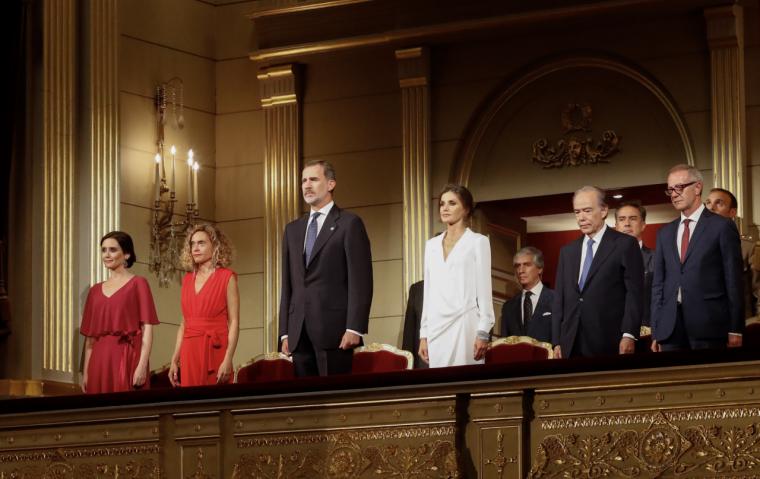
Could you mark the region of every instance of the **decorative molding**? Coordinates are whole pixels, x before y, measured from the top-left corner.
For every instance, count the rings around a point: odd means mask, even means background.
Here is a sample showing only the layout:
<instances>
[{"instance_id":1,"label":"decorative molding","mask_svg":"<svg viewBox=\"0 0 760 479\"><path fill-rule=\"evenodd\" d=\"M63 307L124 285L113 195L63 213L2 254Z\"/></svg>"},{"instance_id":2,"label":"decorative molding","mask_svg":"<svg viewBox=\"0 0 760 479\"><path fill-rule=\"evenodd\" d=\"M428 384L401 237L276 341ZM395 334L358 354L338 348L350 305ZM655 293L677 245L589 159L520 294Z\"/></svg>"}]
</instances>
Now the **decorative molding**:
<instances>
[{"instance_id":1,"label":"decorative molding","mask_svg":"<svg viewBox=\"0 0 760 479\"><path fill-rule=\"evenodd\" d=\"M573 429L599 427L610 427L640 424L649 424L659 415L663 415L670 421L700 421L755 418L760 418L760 407L745 407L741 408L693 409L686 410L650 412L651 411L611 415L594 415L544 419L540 419L541 430Z\"/></svg>"},{"instance_id":2,"label":"decorative molding","mask_svg":"<svg viewBox=\"0 0 760 479\"><path fill-rule=\"evenodd\" d=\"M119 153L118 146L119 133L118 48L118 6L116 0L90 0L87 20L88 36L88 52L89 116L88 127L89 131L90 189L90 271L89 284L95 284L106 279L106 269L103 265L100 250L100 239L105 233L119 229L120 217Z\"/></svg>"},{"instance_id":3,"label":"decorative molding","mask_svg":"<svg viewBox=\"0 0 760 479\"><path fill-rule=\"evenodd\" d=\"M665 108L681 138L688 165L694 165L695 154L686 124L674 102L661 85L647 74L639 69L608 58L583 56L566 58L547 63L524 75L508 83L509 86L494 97L486 99L484 111L472 120L463 141L456 154L450 174L450 182L469 185L471 170L485 135L494 120L503 108L524 88L536 81L551 74L567 69L581 68L606 70L615 72L634 80L650 92Z\"/></svg>"},{"instance_id":4,"label":"decorative molding","mask_svg":"<svg viewBox=\"0 0 760 479\"><path fill-rule=\"evenodd\" d=\"M497 435L497 452L495 458L487 458L484 463L485 466L491 466L495 467L499 478L501 479L507 466L518 462L518 458L514 456L508 457L504 455L504 436L502 430L499 428Z\"/></svg>"},{"instance_id":5,"label":"decorative molding","mask_svg":"<svg viewBox=\"0 0 760 479\"><path fill-rule=\"evenodd\" d=\"M737 217L746 217L746 196L745 192L746 174L746 144L744 48L743 27L743 8L739 4L708 9L704 12L707 25L707 38L710 51L713 186L727 189L733 192L738 199Z\"/></svg>"},{"instance_id":6,"label":"decorative molding","mask_svg":"<svg viewBox=\"0 0 760 479\"><path fill-rule=\"evenodd\" d=\"M532 161L539 164L544 168L560 168L564 166L578 166L588 164L609 163L609 158L619 152L618 146L621 139L613 130L605 130L602 134L602 139L596 142L589 136L584 137L580 136L575 132L591 132L592 108L589 104L568 104L563 110L561 116L561 126L563 133L566 137L557 141L555 146L550 146L547 138L542 138L535 141L532 146L533 153Z\"/></svg>"},{"instance_id":7,"label":"decorative molding","mask_svg":"<svg viewBox=\"0 0 760 479\"><path fill-rule=\"evenodd\" d=\"M431 228L430 223L430 159L431 143L429 78L430 74L430 56L429 49L425 47L416 47L395 51L397 61L402 104L402 134L403 220L403 295L405 299L412 284L423 279L424 275L423 265L425 244L430 235Z\"/></svg>"},{"instance_id":8,"label":"decorative molding","mask_svg":"<svg viewBox=\"0 0 760 479\"><path fill-rule=\"evenodd\" d=\"M43 235L41 248L43 260L42 297L42 369L43 379L72 379L74 372L74 329L77 322L74 250L77 243L75 224L76 173L77 113L77 0L61 0L42 3L43 27L43 126L42 130L43 160Z\"/></svg>"},{"instance_id":9,"label":"decorative molding","mask_svg":"<svg viewBox=\"0 0 760 479\"><path fill-rule=\"evenodd\" d=\"M325 433L304 433L288 436L285 443L266 443L256 447L281 447L285 445L296 445L305 446L286 453L275 451L259 451L249 454L243 454L233 468L233 478L254 477L267 478L294 477L332 477L343 478L366 477L418 477L423 478L444 477L451 478L460 477L457 454L453 439L455 431L454 426L432 427L421 426L413 429L385 429L369 431L356 431ZM393 440L413 437L436 438L441 433L449 438L446 440L437 439L420 444L402 445L395 443L369 446L360 443L369 440ZM411 434L404 434L399 431L416 431ZM305 447L306 443L316 447ZM307 443L301 442L308 437Z\"/></svg>"},{"instance_id":10,"label":"decorative molding","mask_svg":"<svg viewBox=\"0 0 760 479\"><path fill-rule=\"evenodd\" d=\"M705 425L676 426L662 413L656 413L645 430L618 429L595 432L585 435L574 433L563 435L553 435L541 438L529 477L535 478L550 477L605 477L626 478L674 476L679 477L724 477L728 474L756 474L760 466L760 423L753 423L745 426Z\"/></svg>"},{"instance_id":11,"label":"decorative molding","mask_svg":"<svg viewBox=\"0 0 760 479\"><path fill-rule=\"evenodd\" d=\"M386 428L341 432L308 432L286 435L278 434L249 438L242 438L237 441L238 449L248 448L275 447L323 443L334 441L338 434L347 435L353 442L364 441L410 439L445 437L452 437L457 433L454 425L425 425L423 426Z\"/></svg>"},{"instance_id":12,"label":"decorative molding","mask_svg":"<svg viewBox=\"0 0 760 479\"><path fill-rule=\"evenodd\" d=\"M301 115L300 88L301 70L297 65L291 64L262 69L258 75L265 126L265 192L266 245L265 258L265 287L264 307L265 311L264 330L265 351L272 352L277 351L279 342L278 331L279 295L282 278L281 249L282 234L286 224L298 217L300 204L301 134Z\"/></svg>"}]
</instances>

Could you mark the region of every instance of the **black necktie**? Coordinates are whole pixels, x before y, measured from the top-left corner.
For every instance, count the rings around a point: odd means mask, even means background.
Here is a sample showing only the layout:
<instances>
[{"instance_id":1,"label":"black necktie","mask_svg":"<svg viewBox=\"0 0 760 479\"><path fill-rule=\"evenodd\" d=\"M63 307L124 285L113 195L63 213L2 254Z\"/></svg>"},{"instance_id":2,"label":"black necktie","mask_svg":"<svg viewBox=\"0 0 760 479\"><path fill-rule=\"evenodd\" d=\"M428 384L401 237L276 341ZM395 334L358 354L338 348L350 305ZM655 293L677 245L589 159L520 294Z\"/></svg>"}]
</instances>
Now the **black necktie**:
<instances>
[{"instance_id":1,"label":"black necktie","mask_svg":"<svg viewBox=\"0 0 760 479\"><path fill-rule=\"evenodd\" d=\"M526 291L524 295L523 306L523 325L527 324L527 322L532 318L533 307L531 299L532 293L531 291Z\"/></svg>"}]
</instances>

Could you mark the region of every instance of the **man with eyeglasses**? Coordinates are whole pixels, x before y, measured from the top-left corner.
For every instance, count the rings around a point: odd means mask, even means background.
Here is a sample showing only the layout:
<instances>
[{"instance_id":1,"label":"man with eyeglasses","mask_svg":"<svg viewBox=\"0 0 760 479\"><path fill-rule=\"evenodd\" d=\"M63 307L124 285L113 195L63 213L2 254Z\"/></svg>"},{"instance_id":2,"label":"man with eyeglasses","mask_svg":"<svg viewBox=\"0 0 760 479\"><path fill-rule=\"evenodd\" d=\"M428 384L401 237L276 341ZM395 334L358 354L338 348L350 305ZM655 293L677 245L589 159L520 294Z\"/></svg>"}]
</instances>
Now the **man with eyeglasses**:
<instances>
[{"instance_id":1,"label":"man with eyeglasses","mask_svg":"<svg viewBox=\"0 0 760 479\"><path fill-rule=\"evenodd\" d=\"M757 298L760 297L760 275L757 270L753 268L754 258L754 250L755 242L750 238L741 236L741 250L743 266L744 299L745 317L752 317L757 311ZM714 213L730 219L735 220L738 208L738 202L734 194L727 190L722 188L712 188L704 204L706 208Z\"/></svg>"},{"instance_id":2,"label":"man with eyeglasses","mask_svg":"<svg viewBox=\"0 0 760 479\"><path fill-rule=\"evenodd\" d=\"M679 218L658 230L654 262L654 273L651 305L652 351L664 351L732 347L741 346L744 321L742 294L742 273L739 234L733 222L706 209L701 200L703 181L702 173L693 166L678 164L668 172L666 194L680 214Z\"/></svg>"}]
</instances>

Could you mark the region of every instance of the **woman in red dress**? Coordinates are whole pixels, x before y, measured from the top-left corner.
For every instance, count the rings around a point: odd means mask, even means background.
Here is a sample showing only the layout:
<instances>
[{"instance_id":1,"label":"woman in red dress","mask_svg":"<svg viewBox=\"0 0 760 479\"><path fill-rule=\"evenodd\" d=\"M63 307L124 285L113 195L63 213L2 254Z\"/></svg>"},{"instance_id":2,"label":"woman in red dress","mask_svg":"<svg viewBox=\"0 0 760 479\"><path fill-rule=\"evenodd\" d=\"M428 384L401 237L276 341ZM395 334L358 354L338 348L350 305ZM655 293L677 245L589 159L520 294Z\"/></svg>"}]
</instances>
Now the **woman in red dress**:
<instances>
[{"instance_id":1,"label":"woman in red dress","mask_svg":"<svg viewBox=\"0 0 760 479\"><path fill-rule=\"evenodd\" d=\"M102 261L110 273L108 280L90 287L79 332L85 336L85 353L83 369L82 388L85 393L98 393L127 391L148 386L149 359L152 345L152 326L159 323L149 285L146 279L127 271L136 260L132 238L124 232L116 231L106 234L101 240Z\"/></svg>"},{"instance_id":2,"label":"woman in red dress","mask_svg":"<svg viewBox=\"0 0 760 479\"><path fill-rule=\"evenodd\" d=\"M231 263L232 249L225 235L212 225L203 224L194 226L188 235L182 255L182 262L192 271L186 274L182 282L181 299L183 321L179 328L169 373L169 378L173 386L193 386L217 384L231 382L233 375L232 362L239 334L239 296L235 272L227 268Z\"/></svg>"}]
</instances>

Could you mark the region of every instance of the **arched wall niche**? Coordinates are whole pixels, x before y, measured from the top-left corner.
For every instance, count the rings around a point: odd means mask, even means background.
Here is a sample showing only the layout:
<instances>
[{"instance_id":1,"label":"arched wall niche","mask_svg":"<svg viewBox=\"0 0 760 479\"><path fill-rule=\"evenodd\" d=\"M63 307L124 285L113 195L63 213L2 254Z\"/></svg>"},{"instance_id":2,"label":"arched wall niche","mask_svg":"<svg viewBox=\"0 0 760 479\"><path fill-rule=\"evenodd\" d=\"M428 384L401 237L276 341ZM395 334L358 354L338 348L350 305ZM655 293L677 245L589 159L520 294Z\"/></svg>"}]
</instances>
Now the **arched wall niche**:
<instances>
[{"instance_id":1,"label":"arched wall niche","mask_svg":"<svg viewBox=\"0 0 760 479\"><path fill-rule=\"evenodd\" d=\"M604 188L616 188L661 183L668 168L677 163L695 164L693 146L685 123L678 109L668 93L651 75L618 59L593 55L575 55L547 61L508 82L505 86L485 100L471 121L454 159L450 176L451 181L467 185L479 201L515 198L570 192L585 184L594 184ZM553 146L560 139L579 137L600 140L605 130L613 130L621 139L619 152L609 158L609 163L546 169L532 161L532 144L543 137ZM590 105L592 109L590 131L564 132L561 126L562 111L570 104Z\"/></svg>"}]
</instances>

